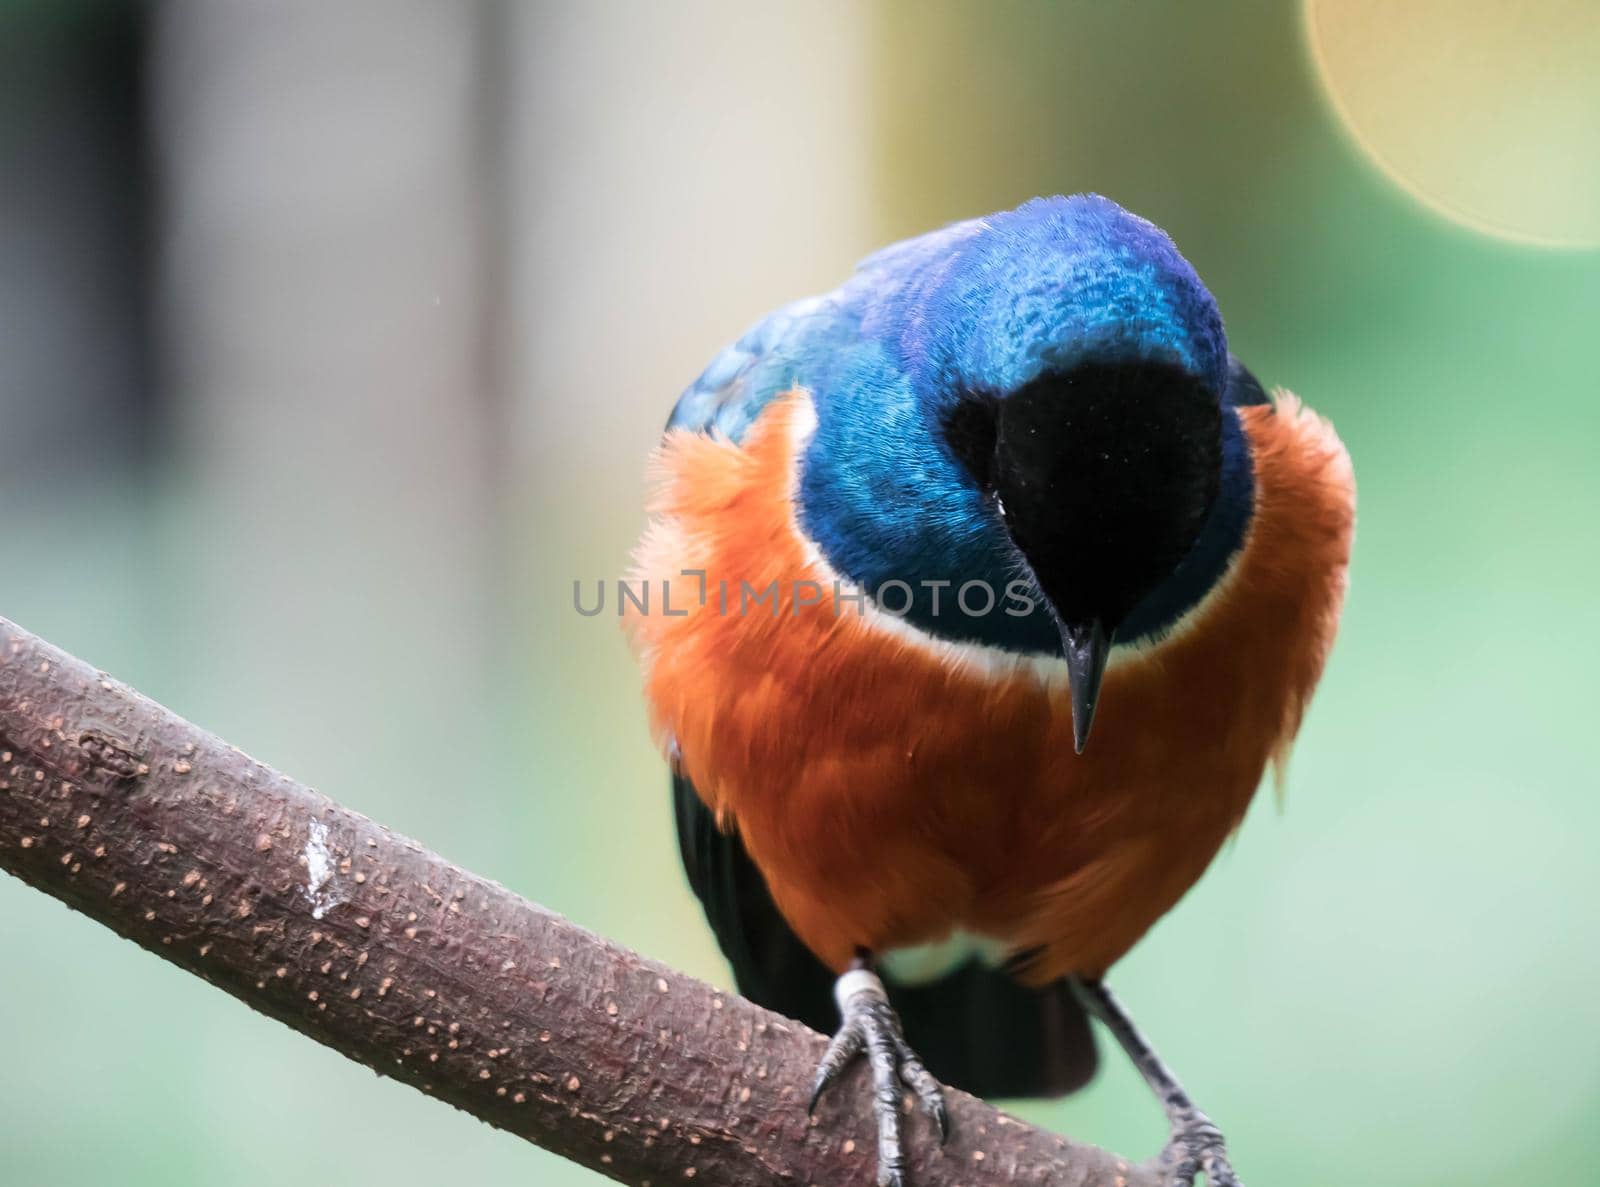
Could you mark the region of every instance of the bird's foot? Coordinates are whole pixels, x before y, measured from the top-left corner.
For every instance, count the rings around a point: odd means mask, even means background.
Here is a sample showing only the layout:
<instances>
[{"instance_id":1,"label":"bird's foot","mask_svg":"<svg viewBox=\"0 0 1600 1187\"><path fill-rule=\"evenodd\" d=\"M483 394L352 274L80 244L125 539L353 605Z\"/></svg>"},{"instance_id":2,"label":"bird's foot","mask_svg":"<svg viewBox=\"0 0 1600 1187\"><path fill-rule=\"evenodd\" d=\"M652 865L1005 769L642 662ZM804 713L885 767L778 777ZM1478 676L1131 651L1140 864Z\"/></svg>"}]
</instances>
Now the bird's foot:
<instances>
[{"instance_id":1,"label":"bird's foot","mask_svg":"<svg viewBox=\"0 0 1600 1187\"><path fill-rule=\"evenodd\" d=\"M1197 1176L1203 1173L1207 1187L1242 1187L1229 1162L1223 1135L1209 1118L1197 1110L1189 1109L1176 1119L1171 1137L1163 1153L1162 1162L1168 1169L1167 1187L1193 1187Z\"/></svg>"},{"instance_id":2,"label":"bird's foot","mask_svg":"<svg viewBox=\"0 0 1600 1187\"><path fill-rule=\"evenodd\" d=\"M873 1080L873 1109L878 1129L878 1187L905 1187L905 1162L901 1131L903 1086L910 1089L939 1128L941 1145L948 1135L949 1123L940 1085L904 1040L899 1020L889 1002L881 980L869 970L859 967L840 976L834 990L841 1014L841 1024L823 1056L816 1075L810 1106L812 1112L821 1096L859 1054L866 1053Z\"/></svg>"}]
</instances>

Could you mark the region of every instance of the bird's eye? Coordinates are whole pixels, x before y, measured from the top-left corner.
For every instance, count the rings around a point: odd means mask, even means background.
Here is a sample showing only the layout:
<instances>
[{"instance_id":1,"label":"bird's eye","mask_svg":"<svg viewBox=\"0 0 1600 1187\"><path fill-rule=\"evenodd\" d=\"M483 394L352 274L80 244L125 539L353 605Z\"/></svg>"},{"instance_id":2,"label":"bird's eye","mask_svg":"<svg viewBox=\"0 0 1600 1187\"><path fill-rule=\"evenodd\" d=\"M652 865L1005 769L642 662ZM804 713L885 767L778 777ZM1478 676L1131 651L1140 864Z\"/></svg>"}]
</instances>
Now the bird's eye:
<instances>
[{"instance_id":1,"label":"bird's eye","mask_svg":"<svg viewBox=\"0 0 1600 1187\"><path fill-rule=\"evenodd\" d=\"M991 394L979 392L967 392L960 395L943 415L942 426L946 443L955 457L985 491L994 487L994 458L996 442L998 402Z\"/></svg>"}]
</instances>

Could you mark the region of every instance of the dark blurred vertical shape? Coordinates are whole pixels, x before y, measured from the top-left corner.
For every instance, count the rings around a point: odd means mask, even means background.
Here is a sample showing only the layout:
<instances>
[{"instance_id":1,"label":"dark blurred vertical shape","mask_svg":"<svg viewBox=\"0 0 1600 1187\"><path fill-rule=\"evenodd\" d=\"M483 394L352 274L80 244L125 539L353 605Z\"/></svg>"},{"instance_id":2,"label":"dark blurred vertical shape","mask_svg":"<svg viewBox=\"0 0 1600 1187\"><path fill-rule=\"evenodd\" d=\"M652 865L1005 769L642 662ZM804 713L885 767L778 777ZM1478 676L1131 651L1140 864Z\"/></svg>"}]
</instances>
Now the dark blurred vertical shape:
<instances>
[{"instance_id":1,"label":"dark blurred vertical shape","mask_svg":"<svg viewBox=\"0 0 1600 1187\"><path fill-rule=\"evenodd\" d=\"M209 699L230 688L218 728L243 728L256 739L319 739L311 768L348 789L370 782L375 755L400 805L416 800L408 828L437 838L429 814L463 810L423 799L426 774L397 738L471 755L487 690L485 679L486 525L496 429L486 356L486 261L499 247L483 238L488 145L479 130L484 7L436 0L369 0L334 5L301 0L267 6L175 2L162 9L155 62L164 196L165 345L171 356L182 498L174 531L168 603L195 642L190 660ZM457 764L464 784L472 782L471 758ZM478 829L492 849L495 831Z\"/></svg>"},{"instance_id":2,"label":"dark blurred vertical shape","mask_svg":"<svg viewBox=\"0 0 1600 1187\"><path fill-rule=\"evenodd\" d=\"M147 336L148 198L143 90L148 9L142 5L74 0L58 3L10 4L0 11L0 426L0 497L40 480L80 484L86 474L125 473L145 459L154 400Z\"/></svg>"},{"instance_id":3,"label":"dark blurred vertical shape","mask_svg":"<svg viewBox=\"0 0 1600 1187\"><path fill-rule=\"evenodd\" d=\"M512 97L521 57L514 40L516 0L476 0L479 6L474 54L476 64L473 103L473 151L478 171L476 247L482 310L478 321L477 362L486 423L505 429L515 415L508 380L508 341L515 328L509 315L513 276L510 264L514 231L511 186ZM486 434L484 464L487 477L484 534L498 546L486 549L486 585L489 600L486 639L491 645L490 663L504 660L501 617L514 603L512 567L505 544L509 532L512 464L511 433L498 431Z\"/></svg>"}]
</instances>

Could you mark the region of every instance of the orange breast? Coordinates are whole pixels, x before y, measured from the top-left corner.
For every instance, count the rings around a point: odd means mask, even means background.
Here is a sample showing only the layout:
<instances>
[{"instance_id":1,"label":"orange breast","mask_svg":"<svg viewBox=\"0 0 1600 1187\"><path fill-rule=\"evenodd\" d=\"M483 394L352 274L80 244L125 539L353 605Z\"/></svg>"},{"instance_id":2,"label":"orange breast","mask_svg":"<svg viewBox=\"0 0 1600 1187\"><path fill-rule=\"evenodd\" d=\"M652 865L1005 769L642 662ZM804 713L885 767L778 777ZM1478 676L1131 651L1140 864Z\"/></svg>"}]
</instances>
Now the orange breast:
<instances>
[{"instance_id":1,"label":"orange breast","mask_svg":"<svg viewBox=\"0 0 1600 1187\"><path fill-rule=\"evenodd\" d=\"M1196 880L1242 816L1268 762L1288 747L1331 645L1344 590L1355 511L1349 459L1331 428L1291 397L1241 411L1255 455L1257 506L1246 543L1225 581L1170 639L1115 661L1105 677L1093 741L1075 756L1064 665L981 662L833 597L835 576L798 530L791 501L798 450L813 419L808 395L796 390L770 404L741 446L686 433L669 434L658 454L660 489L633 576L673 586L673 615L633 613L626 623L644 664L652 721L706 801L742 838L795 932L830 966L842 970L858 947L880 950L937 940L957 928L1001 938L1021 952L1037 950L1033 977L1103 973ZM741 599L742 582L758 593L778 582L775 604Z\"/></svg>"}]
</instances>

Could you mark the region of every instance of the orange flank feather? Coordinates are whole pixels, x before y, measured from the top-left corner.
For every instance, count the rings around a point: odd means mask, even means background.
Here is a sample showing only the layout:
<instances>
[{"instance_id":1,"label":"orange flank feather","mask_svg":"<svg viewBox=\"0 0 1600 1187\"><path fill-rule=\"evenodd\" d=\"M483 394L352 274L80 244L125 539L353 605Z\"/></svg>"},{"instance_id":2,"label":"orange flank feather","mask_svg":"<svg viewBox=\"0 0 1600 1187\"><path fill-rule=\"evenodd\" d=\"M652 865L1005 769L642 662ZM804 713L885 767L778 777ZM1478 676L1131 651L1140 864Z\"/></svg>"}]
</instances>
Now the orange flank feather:
<instances>
[{"instance_id":1,"label":"orange flank feather","mask_svg":"<svg viewBox=\"0 0 1600 1187\"><path fill-rule=\"evenodd\" d=\"M1168 639L1115 658L1104 679L1092 745L1076 756L1064 664L963 662L954 649L833 595L835 576L797 528L792 503L799 449L813 420L809 396L797 389L770 403L741 445L681 431L670 432L657 453L659 488L633 576L673 586L674 615L631 613L626 625L643 661L653 725L721 823L736 828L792 929L827 965L842 971L858 948L885 950L939 940L958 928L999 939L1031 957L1029 980L1104 973L1192 885L1241 819L1269 761L1286 753L1331 645L1344 592L1354 518L1354 486L1348 457L1331 427L1286 393L1276 403L1239 409L1254 455L1257 504L1244 546L1221 584ZM757 592L778 581L778 605L740 602L742 581ZM795 606L796 581L815 581L825 594L820 605ZM695 605L700 580L681 571L704 570L707 599Z\"/></svg>"}]
</instances>

